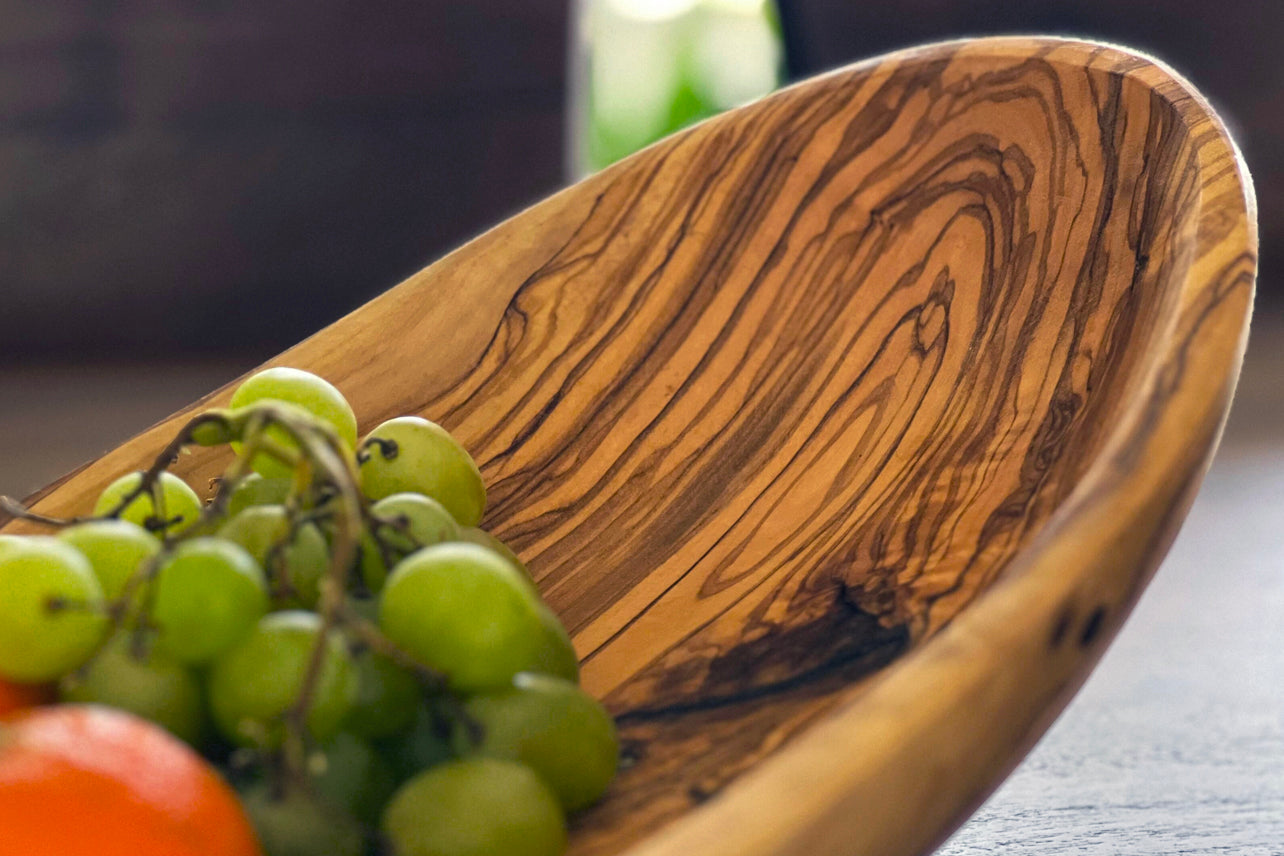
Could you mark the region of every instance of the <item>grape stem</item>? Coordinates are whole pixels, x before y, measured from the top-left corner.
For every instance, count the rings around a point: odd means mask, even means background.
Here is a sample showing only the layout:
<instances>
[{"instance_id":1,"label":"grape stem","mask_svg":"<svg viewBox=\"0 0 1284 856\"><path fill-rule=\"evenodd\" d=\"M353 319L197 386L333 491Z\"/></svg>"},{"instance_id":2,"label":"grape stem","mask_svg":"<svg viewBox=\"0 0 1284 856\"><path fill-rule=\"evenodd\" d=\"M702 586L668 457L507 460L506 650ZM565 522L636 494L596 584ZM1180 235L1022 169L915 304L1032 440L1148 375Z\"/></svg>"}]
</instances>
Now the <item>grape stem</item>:
<instances>
[{"instance_id":1,"label":"grape stem","mask_svg":"<svg viewBox=\"0 0 1284 856\"><path fill-rule=\"evenodd\" d=\"M20 519L52 527L62 528L95 519L91 517L60 518L44 515L30 510L22 503L8 496L0 496L0 511L15 519Z\"/></svg>"},{"instance_id":2,"label":"grape stem","mask_svg":"<svg viewBox=\"0 0 1284 856\"><path fill-rule=\"evenodd\" d=\"M362 498L357 486L357 475L336 433L327 426L297 420L282 410L265 406L263 410L267 420L280 426L290 434L303 452L303 460L316 469L316 477L336 490L334 505L335 536L330 565L320 583L321 592L319 606L321 625L316 644L310 654L298 696L286 715L287 737L285 746L287 766L292 770L302 770L306 752L307 718L325 660L329 635L336 625L348 576L356 560L356 548L362 523Z\"/></svg>"},{"instance_id":3,"label":"grape stem","mask_svg":"<svg viewBox=\"0 0 1284 856\"><path fill-rule=\"evenodd\" d=\"M345 604L341 609L342 619L345 626L356 640L365 647L392 661L397 665L413 673L429 692L437 693L444 692L447 686L447 679L444 674L421 663L381 633L374 624L356 613Z\"/></svg>"},{"instance_id":4,"label":"grape stem","mask_svg":"<svg viewBox=\"0 0 1284 856\"><path fill-rule=\"evenodd\" d=\"M226 513L232 494L248 474L250 461L265 450L269 439L262 434L263 419L255 414L246 420L246 433L249 437L242 447L242 454L238 456L219 480L219 486L212 500L203 510L197 528L204 528ZM273 450L268 450L268 454L273 454Z\"/></svg>"},{"instance_id":5,"label":"grape stem","mask_svg":"<svg viewBox=\"0 0 1284 856\"><path fill-rule=\"evenodd\" d=\"M449 713L463 726L470 741L475 744L480 742L483 736L482 726L467 711L456 696L448 691L448 678L444 673L423 664L380 632L376 626L363 617L357 614L345 603L341 607L341 618L347 631L362 645L410 672L418 679L425 691L439 697L439 702L449 708Z\"/></svg>"},{"instance_id":6,"label":"grape stem","mask_svg":"<svg viewBox=\"0 0 1284 856\"><path fill-rule=\"evenodd\" d=\"M370 459L370 449L375 448L385 460L394 460L399 454L399 445L395 440L376 437L368 437L361 445L357 451L357 457L358 463L364 463Z\"/></svg>"},{"instance_id":7,"label":"grape stem","mask_svg":"<svg viewBox=\"0 0 1284 856\"><path fill-rule=\"evenodd\" d=\"M156 457L150 467L142 472L139 484L125 494L112 509L102 516L114 519L119 517L129 505L145 493L151 492L153 499L153 506L158 523L154 528L152 519L147 521L147 528L152 531L161 531L168 541L169 535L168 530L176 521L166 519L164 515L164 500L160 477L178 458L184 448L196 442L194 438L201 429L208 426L226 429L231 421L228 414L223 411L210 411L192 418Z\"/></svg>"},{"instance_id":8,"label":"grape stem","mask_svg":"<svg viewBox=\"0 0 1284 856\"><path fill-rule=\"evenodd\" d=\"M363 518L380 552L380 556L386 568L392 569L404 553L410 552L388 540L384 530L389 529L394 530L411 544L411 551L425 547L411 532L409 518L403 514L392 517L384 517L373 514L368 508L363 510Z\"/></svg>"},{"instance_id":9,"label":"grape stem","mask_svg":"<svg viewBox=\"0 0 1284 856\"><path fill-rule=\"evenodd\" d=\"M308 521L330 520L334 531L330 563L320 582L320 633L309 656L297 698L284 715L286 734L280 757L287 777L305 778L308 741L307 721L324 665L330 634L340 625L362 644L411 672L462 726L472 742L480 741L483 730L448 687L448 676L418 661L346 605L344 594L356 561L363 526L368 526L389 567L395 564L398 549L388 542L385 531L392 530L417 545L405 517L385 518L373 514L359 489L356 462L368 458L372 447L389 460L398 454L397 443L376 438L365 441L355 459L331 426L301 416L268 400L236 411L214 410L192 417L141 474L140 481L103 516L62 519L34 512L9 497L0 497L0 512L44 525L62 527L104 518L117 518L139 497L150 492L156 514L147 527L162 534L162 550L144 562L126 582L119 597L109 603L106 610L113 627L98 649L131 617L131 606L140 588L147 586L142 607L133 615L136 625L135 649L144 649L148 632L155 629L149 618L156 588L154 583L165 561L183 540L208 532L226 514L231 495L246 476L255 457L263 454L293 468L294 481L286 506L290 527L283 542L272 547L269 564L282 566L281 553ZM169 532L176 521L165 518L161 477L188 445L219 445L235 441L244 443L239 454L220 480L214 496L194 524L176 535ZM297 449L268 436L267 430L275 426L288 435ZM302 495L311 492L312 509L301 510ZM63 603L56 608L74 608L75 604Z\"/></svg>"}]
</instances>

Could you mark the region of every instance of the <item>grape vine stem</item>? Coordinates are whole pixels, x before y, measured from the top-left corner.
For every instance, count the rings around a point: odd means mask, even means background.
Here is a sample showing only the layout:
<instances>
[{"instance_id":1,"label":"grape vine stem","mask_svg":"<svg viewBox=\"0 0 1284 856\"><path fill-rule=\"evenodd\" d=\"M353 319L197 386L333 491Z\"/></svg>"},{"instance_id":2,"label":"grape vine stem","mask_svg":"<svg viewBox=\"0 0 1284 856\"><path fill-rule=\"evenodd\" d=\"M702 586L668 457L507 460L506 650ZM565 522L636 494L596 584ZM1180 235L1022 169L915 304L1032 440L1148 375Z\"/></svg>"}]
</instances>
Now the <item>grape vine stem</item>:
<instances>
[{"instance_id":1,"label":"grape vine stem","mask_svg":"<svg viewBox=\"0 0 1284 856\"><path fill-rule=\"evenodd\" d=\"M0 511L44 526L63 527L105 518L117 519L137 498L150 492L155 513L146 528L162 535L162 549L143 563L125 584L119 597L106 606L114 629L126 623L140 588L146 586L143 607L135 612L138 648L155 627L148 622L149 603L156 590L153 584L166 559L183 540L208 533L227 511L231 496L258 455L266 455L292 468L294 479L287 505L290 539L304 522L327 520L334 534L329 565L322 579L317 610L322 620L317 641L309 654L297 697L284 715L285 739L280 755L287 777L305 777L309 739L307 718L323 674L331 634L340 626L357 642L414 674L427 693L436 697L474 743L481 739L481 728L448 687L448 676L422 663L384 636L375 625L355 613L346 602L345 592L358 557L362 528L368 526L385 562L391 565L397 554L384 532L389 529L414 543L404 519L385 519L374 515L358 487L357 462L373 446L386 456L396 455L396 444L366 443L355 456L331 427L266 401L236 410L212 410L191 418L140 475L139 481L105 515L64 519L34 512L10 497L0 497ZM241 441L240 453L224 474L213 497L192 525L180 533L171 532L174 521L165 518L161 477L189 445L212 446ZM311 490L312 509L303 509L299 494ZM285 433L291 442L282 442L267 432L275 426Z\"/></svg>"}]
</instances>

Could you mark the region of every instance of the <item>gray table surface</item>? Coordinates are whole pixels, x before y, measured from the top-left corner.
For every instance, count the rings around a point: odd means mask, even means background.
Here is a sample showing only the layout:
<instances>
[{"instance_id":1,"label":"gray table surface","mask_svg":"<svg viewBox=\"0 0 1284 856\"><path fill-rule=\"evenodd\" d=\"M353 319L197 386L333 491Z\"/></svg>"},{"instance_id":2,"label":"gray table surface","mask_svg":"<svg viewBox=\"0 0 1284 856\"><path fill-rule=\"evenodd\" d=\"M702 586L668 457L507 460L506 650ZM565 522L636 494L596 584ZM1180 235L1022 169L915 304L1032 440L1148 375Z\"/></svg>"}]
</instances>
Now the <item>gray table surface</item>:
<instances>
[{"instance_id":1,"label":"gray table surface","mask_svg":"<svg viewBox=\"0 0 1284 856\"><path fill-rule=\"evenodd\" d=\"M1011 778L937 856L985 854L1284 854L1284 325L1259 316L1232 418L1216 461L1172 551L1114 645L1070 707ZM0 493L25 494L249 367L228 362L160 367L0 368Z\"/></svg>"},{"instance_id":2,"label":"gray table surface","mask_svg":"<svg viewBox=\"0 0 1284 856\"><path fill-rule=\"evenodd\" d=\"M1284 325L1258 317L1232 415L1221 448L1175 544L1119 636L1083 689L1027 759L980 811L940 849L938 856L989 854L1284 854Z\"/></svg>"}]
</instances>

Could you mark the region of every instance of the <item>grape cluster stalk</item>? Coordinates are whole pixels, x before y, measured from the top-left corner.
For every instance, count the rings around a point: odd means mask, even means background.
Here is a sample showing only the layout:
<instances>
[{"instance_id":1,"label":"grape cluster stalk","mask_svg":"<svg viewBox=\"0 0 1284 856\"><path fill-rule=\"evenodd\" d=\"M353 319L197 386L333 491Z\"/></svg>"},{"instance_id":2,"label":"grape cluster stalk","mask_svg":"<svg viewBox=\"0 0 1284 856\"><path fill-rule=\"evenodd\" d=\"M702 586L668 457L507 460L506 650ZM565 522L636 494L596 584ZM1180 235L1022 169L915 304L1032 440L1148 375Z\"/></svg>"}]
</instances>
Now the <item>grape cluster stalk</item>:
<instances>
[{"instance_id":1,"label":"grape cluster stalk","mask_svg":"<svg viewBox=\"0 0 1284 856\"><path fill-rule=\"evenodd\" d=\"M444 674L423 663L390 640L374 623L355 613L345 602L363 526L371 532L387 565L394 565L399 548L389 540L393 533L418 547L405 518L379 518L359 488L355 465L374 453L391 460L399 453L396 443L372 436L358 450L355 462L332 427L297 410L268 400L234 410L211 410L191 418L142 473L139 482L102 516L58 518L37 513L10 497L0 495L0 508L12 516L50 527L63 528L98 519L116 519L136 500L147 494L156 512L144 522L144 528L162 538L162 550L142 564L126 584L120 596L102 605L51 600L46 607L52 612L71 609L104 609L112 625L102 644L132 622L131 644L138 654L144 653L152 627L146 606L160 568L181 542L209 532L227 514L229 498L251 471L250 462L264 454L291 468L292 489L284 504L289 516L288 534L270 549L265 568L275 594L287 596L293 593L283 565L284 551L304 523L329 525L333 536L330 562L321 581L317 610L322 622L297 699L285 717L286 737L277 759L284 779L302 780L306 774L309 738L306 722L332 631L341 628L353 639L415 675L425 691L437 699L441 711L455 720L474 743L482 740L481 726L467 714ZM242 443L241 451L217 483L217 488L195 524L174 533L177 519L168 517L160 479L190 446L207 447ZM296 444L293 449L267 433L275 426ZM130 610L139 592L145 597L142 610Z\"/></svg>"},{"instance_id":2,"label":"grape cluster stalk","mask_svg":"<svg viewBox=\"0 0 1284 856\"><path fill-rule=\"evenodd\" d=\"M63 704L120 710L187 743L228 776L267 856L557 856L567 847L566 817L603 797L619 766L619 741L610 713L579 686L579 661L569 635L515 552L481 526L487 502L481 472L463 445L438 424L414 415L386 420L359 442L357 417L337 387L309 372L279 366L253 375L237 387L228 406L191 417L146 469L123 475L103 489L90 516L57 519L0 496L0 509L58 531L55 537L0 536L0 683L43 685ZM169 469L192 447L230 446L234 457L205 500Z\"/></svg>"}]
</instances>

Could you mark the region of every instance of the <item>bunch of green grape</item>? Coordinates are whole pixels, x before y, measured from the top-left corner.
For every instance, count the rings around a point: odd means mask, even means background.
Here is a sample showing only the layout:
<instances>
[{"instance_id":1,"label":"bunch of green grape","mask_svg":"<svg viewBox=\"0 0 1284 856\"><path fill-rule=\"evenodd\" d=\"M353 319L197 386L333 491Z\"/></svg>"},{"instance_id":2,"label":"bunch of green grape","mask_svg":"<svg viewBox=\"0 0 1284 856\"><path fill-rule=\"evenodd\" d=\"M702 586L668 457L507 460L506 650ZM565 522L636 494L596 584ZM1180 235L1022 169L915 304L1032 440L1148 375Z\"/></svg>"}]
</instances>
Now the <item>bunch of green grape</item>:
<instances>
[{"instance_id":1,"label":"bunch of green grape","mask_svg":"<svg viewBox=\"0 0 1284 856\"><path fill-rule=\"evenodd\" d=\"M220 764L240 792L268 856L552 856L566 848L565 815L598 801L616 773L618 746L613 721L578 685L578 662L569 638L513 551L479 527L487 499L479 470L466 450L440 426L418 417L392 418L359 441L355 413L337 389L319 376L276 367L254 375L236 390L229 407L194 418L146 471L129 473L106 487L90 516L64 522L29 513L27 518L56 528L54 535L0 536L0 677L16 682L56 682L62 701L112 705L158 723ZM186 445L231 445L236 457L207 500L166 469Z\"/></svg>"}]
</instances>

